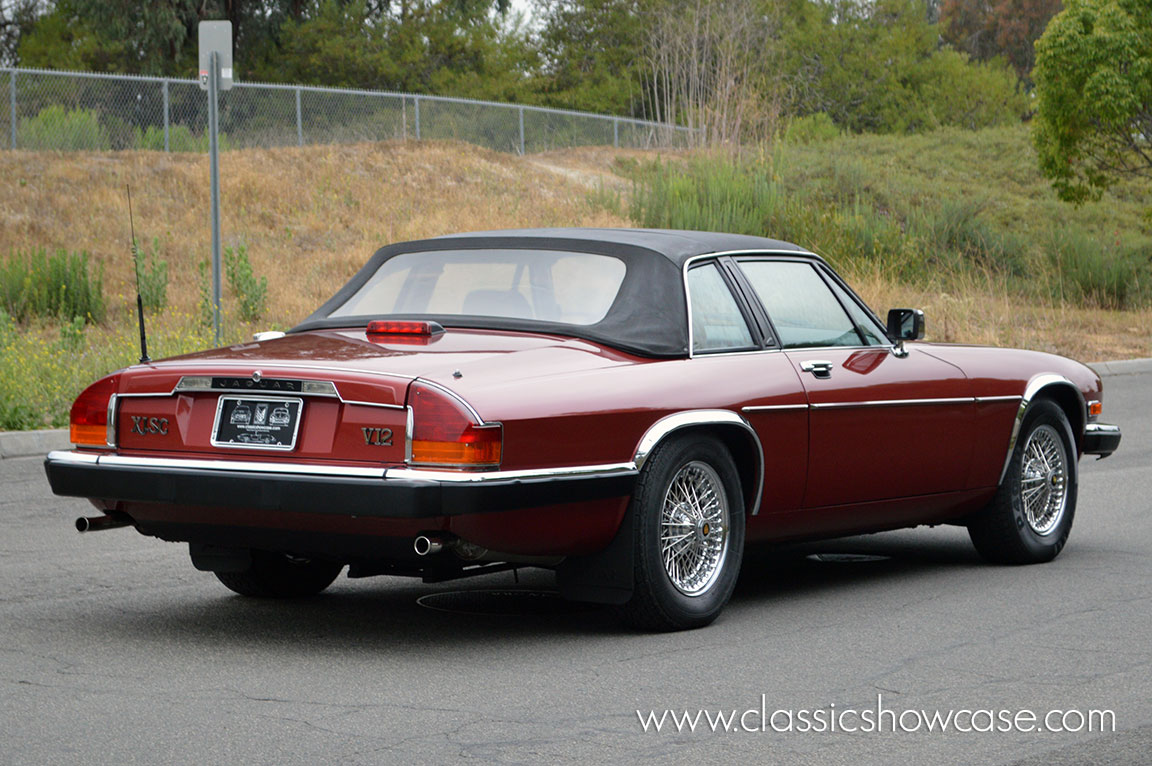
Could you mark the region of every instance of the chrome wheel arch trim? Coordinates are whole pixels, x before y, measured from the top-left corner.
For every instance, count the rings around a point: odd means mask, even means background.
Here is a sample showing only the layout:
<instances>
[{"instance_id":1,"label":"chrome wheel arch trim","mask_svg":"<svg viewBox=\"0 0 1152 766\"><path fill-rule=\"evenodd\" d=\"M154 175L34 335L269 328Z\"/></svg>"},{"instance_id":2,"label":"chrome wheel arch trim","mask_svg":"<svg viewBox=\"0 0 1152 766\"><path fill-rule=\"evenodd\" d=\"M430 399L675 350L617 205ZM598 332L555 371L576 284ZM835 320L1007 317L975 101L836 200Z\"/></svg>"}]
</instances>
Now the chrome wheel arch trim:
<instances>
[{"instance_id":1,"label":"chrome wheel arch trim","mask_svg":"<svg viewBox=\"0 0 1152 766\"><path fill-rule=\"evenodd\" d=\"M640 440L634 452L632 463L637 470L641 470L654 449L667 437L684 428L702 426L734 426L743 430L748 436L756 450L756 470L754 494L745 513L749 515L758 515L764 484L765 465L763 447L756 432L745 418L732 410L712 409L682 411L665 416L649 427Z\"/></svg>"},{"instance_id":2,"label":"chrome wheel arch trim","mask_svg":"<svg viewBox=\"0 0 1152 766\"><path fill-rule=\"evenodd\" d=\"M1083 394L1078 387L1065 377L1054 373L1044 373L1034 377L1029 381L1021 398L1020 403L1013 425L1006 456L998 483L1003 483L1006 475L1016 446L1018 442L1024 418L1030 405L1041 393L1050 388L1057 387L1063 387L1071 389L1075 394L1080 407L1081 421L1087 424L1087 407ZM1069 459L1073 466L1076 461ZM1074 436L1073 448L1075 448L1075 434Z\"/></svg>"}]
</instances>

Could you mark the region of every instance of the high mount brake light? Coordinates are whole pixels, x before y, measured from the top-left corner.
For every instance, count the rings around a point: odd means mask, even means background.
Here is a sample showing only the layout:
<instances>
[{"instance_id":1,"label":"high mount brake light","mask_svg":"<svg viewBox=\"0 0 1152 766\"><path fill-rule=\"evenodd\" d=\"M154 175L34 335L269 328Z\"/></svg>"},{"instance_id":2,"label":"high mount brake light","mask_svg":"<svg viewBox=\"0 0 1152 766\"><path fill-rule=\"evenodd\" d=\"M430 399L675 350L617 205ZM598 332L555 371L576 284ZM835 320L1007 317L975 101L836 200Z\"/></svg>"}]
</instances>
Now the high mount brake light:
<instances>
[{"instance_id":1,"label":"high mount brake light","mask_svg":"<svg viewBox=\"0 0 1152 766\"><path fill-rule=\"evenodd\" d=\"M366 335L404 335L431 336L444 333L444 328L439 323L430 321L371 320L367 325Z\"/></svg>"},{"instance_id":2,"label":"high mount brake light","mask_svg":"<svg viewBox=\"0 0 1152 766\"><path fill-rule=\"evenodd\" d=\"M73 444L86 446L105 447L109 446L109 402L118 389L118 375L112 375L95 382L84 390L75 401L70 412L70 439Z\"/></svg>"},{"instance_id":3,"label":"high mount brake light","mask_svg":"<svg viewBox=\"0 0 1152 766\"><path fill-rule=\"evenodd\" d=\"M429 385L418 382L412 384L409 401L413 413L412 464L462 468L493 467L500 465L502 452L502 425L479 423L465 405L453 396Z\"/></svg>"}]
</instances>

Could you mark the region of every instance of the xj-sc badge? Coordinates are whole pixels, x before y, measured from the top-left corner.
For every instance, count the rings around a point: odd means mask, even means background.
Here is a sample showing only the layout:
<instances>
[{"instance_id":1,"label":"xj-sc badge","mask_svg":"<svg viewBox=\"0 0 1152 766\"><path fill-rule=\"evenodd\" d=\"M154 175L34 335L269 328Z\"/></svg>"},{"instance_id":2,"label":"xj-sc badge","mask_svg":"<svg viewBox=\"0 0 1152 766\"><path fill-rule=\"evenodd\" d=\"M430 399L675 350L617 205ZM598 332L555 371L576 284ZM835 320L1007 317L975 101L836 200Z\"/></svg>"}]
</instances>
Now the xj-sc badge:
<instances>
[{"instance_id":1,"label":"xj-sc badge","mask_svg":"<svg viewBox=\"0 0 1152 766\"><path fill-rule=\"evenodd\" d=\"M369 446L392 446L392 438L393 432L391 428L368 427L361 428L365 440L365 444Z\"/></svg>"},{"instance_id":2,"label":"xj-sc badge","mask_svg":"<svg viewBox=\"0 0 1152 766\"><path fill-rule=\"evenodd\" d=\"M144 416L130 416L132 421L131 433L142 435L168 435L168 418L163 418Z\"/></svg>"}]
</instances>

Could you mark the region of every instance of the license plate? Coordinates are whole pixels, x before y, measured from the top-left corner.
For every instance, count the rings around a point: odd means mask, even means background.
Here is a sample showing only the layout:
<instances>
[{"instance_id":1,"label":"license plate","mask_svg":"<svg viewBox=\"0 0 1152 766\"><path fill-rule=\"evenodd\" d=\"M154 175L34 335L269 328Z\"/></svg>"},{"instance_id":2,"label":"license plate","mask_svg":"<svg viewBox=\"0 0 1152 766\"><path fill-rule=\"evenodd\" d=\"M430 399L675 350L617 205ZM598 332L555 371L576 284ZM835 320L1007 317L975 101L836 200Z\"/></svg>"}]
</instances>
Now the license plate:
<instances>
[{"instance_id":1,"label":"license plate","mask_svg":"<svg viewBox=\"0 0 1152 766\"><path fill-rule=\"evenodd\" d=\"M211 444L220 447L277 450L291 450L295 447L302 409L302 399L296 398L246 396L219 396Z\"/></svg>"}]
</instances>

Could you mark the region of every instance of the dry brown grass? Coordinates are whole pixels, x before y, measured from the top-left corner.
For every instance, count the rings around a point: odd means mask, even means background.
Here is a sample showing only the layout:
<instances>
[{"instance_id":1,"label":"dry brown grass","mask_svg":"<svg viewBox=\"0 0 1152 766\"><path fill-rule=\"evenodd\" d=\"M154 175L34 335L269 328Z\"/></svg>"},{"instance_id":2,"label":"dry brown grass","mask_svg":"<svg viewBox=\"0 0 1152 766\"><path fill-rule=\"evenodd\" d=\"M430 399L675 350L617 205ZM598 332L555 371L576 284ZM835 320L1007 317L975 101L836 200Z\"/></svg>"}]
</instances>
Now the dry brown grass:
<instances>
[{"instance_id":1,"label":"dry brown grass","mask_svg":"<svg viewBox=\"0 0 1152 766\"><path fill-rule=\"evenodd\" d=\"M269 276L270 322L290 325L310 313L354 273L376 249L388 243L468 230L546 226L627 226L628 222L591 206L582 182L538 167L527 160L462 144L389 142L378 144L232 151L221 155L222 237L225 246L246 243L256 273ZM137 235L144 244L159 236L162 256L170 262L170 303L177 309L193 312L198 298L196 263L211 256L207 156L148 152L90 153L46 153L0 152L0 176L7 180L0 189L0 246L4 251L41 247L89 251L104 268L112 304L116 294L130 295L129 225L125 184L131 182Z\"/></svg>"},{"instance_id":2,"label":"dry brown grass","mask_svg":"<svg viewBox=\"0 0 1152 766\"><path fill-rule=\"evenodd\" d=\"M391 143L232 151L221 156L223 242L227 245L246 243L256 274L269 276L269 325L287 326L299 321L333 293L379 247L387 243L468 230L546 226L628 226L630 222L589 202L589 189L628 190L629 183L614 172L617 157L648 160L653 154L607 148L586 148L521 157L491 152L462 143ZM173 310L193 314L198 298L196 263L210 256L207 156L148 152L80 153L0 153L0 252L38 247L88 250L105 269L105 283L113 318L128 318L131 268L125 183L132 183L137 235L145 244L158 236L172 276L168 295ZM927 310L930 337L939 340L1029 347L1091 360L1152 356L1152 311L1107 312L1045 304L1024 304L990 277L940 287L897 284L879 271L847 274L874 308L913 304Z\"/></svg>"}]
</instances>

